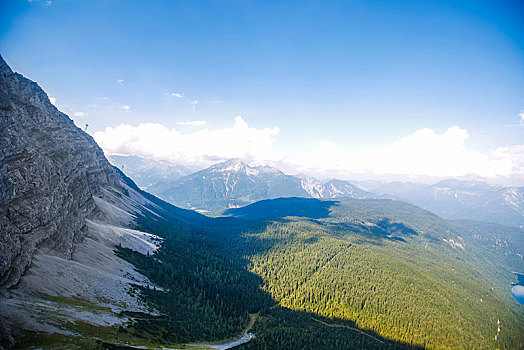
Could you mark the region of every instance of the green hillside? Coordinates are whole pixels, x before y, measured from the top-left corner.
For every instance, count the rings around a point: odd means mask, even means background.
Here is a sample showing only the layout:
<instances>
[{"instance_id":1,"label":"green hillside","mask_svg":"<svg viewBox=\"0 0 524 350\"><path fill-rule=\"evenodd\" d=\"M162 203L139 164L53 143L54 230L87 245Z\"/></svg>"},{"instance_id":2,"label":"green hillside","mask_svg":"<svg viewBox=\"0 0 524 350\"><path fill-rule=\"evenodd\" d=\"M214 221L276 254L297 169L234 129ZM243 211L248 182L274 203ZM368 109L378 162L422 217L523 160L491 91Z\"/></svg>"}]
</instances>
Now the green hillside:
<instances>
[{"instance_id":1,"label":"green hillside","mask_svg":"<svg viewBox=\"0 0 524 350\"><path fill-rule=\"evenodd\" d=\"M165 243L157 254L147 257L127 249L119 249L119 253L164 290L141 289L144 300L160 311L162 315L141 321L124 331L158 343L175 344L228 338L239 334L249 321L249 314L259 313L253 331L257 337L240 348L380 348L414 346L439 349L476 348L518 348L523 346L524 311L521 305L499 293L503 283L511 284L511 277L503 272L508 269L502 260L493 259L493 271L503 271L501 277L494 281L478 266L474 255L489 248L479 245L472 255L469 245L475 243L467 237L462 237L455 227L431 213L405 203L386 200L349 200L325 202L311 199L286 198L260 202L228 213L256 220L219 219L202 223L175 223L144 216L136 220L139 228L165 237Z\"/></svg>"}]
</instances>

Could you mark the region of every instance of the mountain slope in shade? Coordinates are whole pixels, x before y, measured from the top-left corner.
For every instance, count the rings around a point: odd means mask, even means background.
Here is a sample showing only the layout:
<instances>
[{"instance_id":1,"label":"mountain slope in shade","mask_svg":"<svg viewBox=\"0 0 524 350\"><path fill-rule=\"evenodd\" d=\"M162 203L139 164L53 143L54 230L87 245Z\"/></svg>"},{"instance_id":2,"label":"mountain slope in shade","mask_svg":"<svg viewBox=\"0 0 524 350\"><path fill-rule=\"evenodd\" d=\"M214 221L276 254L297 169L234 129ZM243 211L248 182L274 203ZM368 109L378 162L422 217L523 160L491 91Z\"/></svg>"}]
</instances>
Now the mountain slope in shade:
<instances>
[{"instance_id":1,"label":"mountain slope in shade","mask_svg":"<svg viewBox=\"0 0 524 350\"><path fill-rule=\"evenodd\" d=\"M505 225L468 220L455 220L451 222L462 236L470 239L476 243L470 246L481 245L496 253L512 271L524 272L524 229Z\"/></svg>"}]
</instances>

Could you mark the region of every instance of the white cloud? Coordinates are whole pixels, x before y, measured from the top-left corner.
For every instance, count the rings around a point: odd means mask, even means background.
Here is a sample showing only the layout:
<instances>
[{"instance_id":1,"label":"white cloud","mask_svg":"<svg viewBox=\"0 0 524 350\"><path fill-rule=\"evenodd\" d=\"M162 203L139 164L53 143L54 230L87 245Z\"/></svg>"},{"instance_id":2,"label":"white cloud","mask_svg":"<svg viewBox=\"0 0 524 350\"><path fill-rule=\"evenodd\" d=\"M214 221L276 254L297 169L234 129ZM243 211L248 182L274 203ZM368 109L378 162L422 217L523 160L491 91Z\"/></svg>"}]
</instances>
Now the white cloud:
<instances>
[{"instance_id":1,"label":"white cloud","mask_svg":"<svg viewBox=\"0 0 524 350\"><path fill-rule=\"evenodd\" d=\"M117 82L118 84L123 85L124 81L123 79L118 79Z\"/></svg>"},{"instance_id":2,"label":"white cloud","mask_svg":"<svg viewBox=\"0 0 524 350\"><path fill-rule=\"evenodd\" d=\"M82 117L86 115L86 113L84 112L79 111L75 111L73 114L73 116L78 117Z\"/></svg>"},{"instance_id":3,"label":"white cloud","mask_svg":"<svg viewBox=\"0 0 524 350\"><path fill-rule=\"evenodd\" d=\"M131 107L127 105L122 105L117 108L119 108L127 111L130 110Z\"/></svg>"},{"instance_id":4,"label":"white cloud","mask_svg":"<svg viewBox=\"0 0 524 350\"><path fill-rule=\"evenodd\" d=\"M511 171L513 175L524 176L524 144L520 145L516 145L504 147L500 147L495 150L490 154L496 159L505 159L511 161L512 165L512 171Z\"/></svg>"},{"instance_id":5,"label":"white cloud","mask_svg":"<svg viewBox=\"0 0 524 350\"><path fill-rule=\"evenodd\" d=\"M206 124L206 121L181 121L183 122L179 122L176 124L183 126L202 126Z\"/></svg>"},{"instance_id":6,"label":"white cloud","mask_svg":"<svg viewBox=\"0 0 524 350\"><path fill-rule=\"evenodd\" d=\"M241 116L237 116L232 127L220 129L211 129L207 128L194 132L183 133L175 129L170 129L158 123L143 123L136 126L122 124L113 128L109 127L94 134L94 138L107 154L123 154L150 157L167 158L175 161L198 162L208 162L238 157L256 160L279 160L283 158L283 154L275 150L274 146L275 138L279 132L279 127L259 129L249 126Z\"/></svg>"},{"instance_id":7,"label":"white cloud","mask_svg":"<svg viewBox=\"0 0 524 350\"><path fill-rule=\"evenodd\" d=\"M49 98L50 102L54 105L56 105L56 99L57 98L53 97L50 96Z\"/></svg>"},{"instance_id":8,"label":"white cloud","mask_svg":"<svg viewBox=\"0 0 524 350\"><path fill-rule=\"evenodd\" d=\"M182 94L173 92L174 93L170 93L171 96L179 98L182 98L183 96Z\"/></svg>"},{"instance_id":9,"label":"white cloud","mask_svg":"<svg viewBox=\"0 0 524 350\"><path fill-rule=\"evenodd\" d=\"M511 124L507 124L504 126L509 127L523 127L524 125L524 110L521 110L519 113L519 118L520 118L518 122L516 123Z\"/></svg>"},{"instance_id":10,"label":"white cloud","mask_svg":"<svg viewBox=\"0 0 524 350\"><path fill-rule=\"evenodd\" d=\"M455 177L473 174L485 177L508 176L514 172L516 158L511 159L507 154L510 150L500 149L498 153L483 153L466 148L465 142L469 136L467 130L454 126L442 134L437 134L434 130L427 128L418 130L406 137L388 146L363 148L353 153L347 153L343 152L331 143L320 144L311 151L297 156L292 161L295 165L308 169L341 171L379 175L395 174L446 177Z\"/></svg>"},{"instance_id":11,"label":"white cloud","mask_svg":"<svg viewBox=\"0 0 524 350\"><path fill-rule=\"evenodd\" d=\"M442 133L426 128L418 130L407 136L388 145L361 148L351 152L345 151L332 142L324 142L308 149L304 148L304 153L287 156L275 146L280 131L278 127L260 129L249 126L242 117L237 116L232 127L217 129L206 128L192 132L184 132L155 123L145 123L134 126L123 124L94 133L95 139L107 154L123 154L150 157L165 158L186 163L196 163L206 165L230 158L242 158L253 163L277 163L289 171L312 173L322 176L340 176L348 178L364 176L378 178L391 175L398 175L405 179L412 176L431 177L446 177L477 176L495 179L524 178L524 144L498 148L488 152L479 152L467 146L468 131L455 125ZM181 121L178 125L187 126L205 126L205 121Z\"/></svg>"}]
</instances>

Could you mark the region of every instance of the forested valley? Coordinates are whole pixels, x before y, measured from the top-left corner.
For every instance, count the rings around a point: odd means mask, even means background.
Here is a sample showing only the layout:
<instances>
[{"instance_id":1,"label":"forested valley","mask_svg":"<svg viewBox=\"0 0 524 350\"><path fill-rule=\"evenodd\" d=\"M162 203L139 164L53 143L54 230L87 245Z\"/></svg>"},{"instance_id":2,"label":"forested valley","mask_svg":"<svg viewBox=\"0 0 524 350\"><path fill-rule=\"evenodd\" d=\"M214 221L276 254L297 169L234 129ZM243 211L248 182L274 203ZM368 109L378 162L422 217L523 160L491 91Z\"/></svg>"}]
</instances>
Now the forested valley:
<instances>
[{"instance_id":1,"label":"forested valley","mask_svg":"<svg viewBox=\"0 0 524 350\"><path fill-rule=\"evenodd\" d=\"M117 254L134 264L138 270L150 278L154 286L135 289L146 303L159 312L160 316L145 316L132 326L122 327L121 332L141 338L152 344L179 344L232 338L240 334L249 321L249 314L258 316L253 329L254 339L239 347L247 349L270 348L317 348L321 349L422 347L427 348L518 348L523 346L521 331L524 325L522 306L503 294L502 284L511 282L511 272L503 259L494 259L492 266L499 278L493 282L475 257L487 248L470 248L473 242L459 235L455 227L431 213L405 203L386 200L359 200L325 201L295 198L259 202L227 214L244 218L198 218L169 220L162 220L146 214L137 218L136 228L164 237L162 248L155 254L146 256L131 250L118 247Z\"/></svg>"}]
</instances>

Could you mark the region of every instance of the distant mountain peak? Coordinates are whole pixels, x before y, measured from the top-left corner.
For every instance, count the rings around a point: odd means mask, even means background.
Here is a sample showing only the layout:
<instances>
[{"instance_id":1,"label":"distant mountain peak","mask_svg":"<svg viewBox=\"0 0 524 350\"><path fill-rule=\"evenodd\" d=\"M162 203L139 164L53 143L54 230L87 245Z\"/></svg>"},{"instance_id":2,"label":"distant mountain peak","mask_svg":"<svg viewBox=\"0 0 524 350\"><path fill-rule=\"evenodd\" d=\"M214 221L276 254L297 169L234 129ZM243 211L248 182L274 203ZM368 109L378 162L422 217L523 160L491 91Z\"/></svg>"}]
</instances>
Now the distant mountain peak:
<instances>
[{"instance_id":1,"label":"distant mountain peak","mask_svg":"<svg viewBox=\"0 0 524 350\"><path fill-rule=\"evenodd\" d=\"M239 158L234 158L230 159L216 165L220 165L221 164L234 166L235 165L247 165Z\"/></svg>"},{"instance_id":2,"label":"distant mountain peak","mask_svg":"<svg viewBox=\"0 0 524 350\"><path fill-rule=\"evenodd\" d=\"M209 171L215 171L226 172L224 171L238 172L243 170L247 167L248 167L241 159L237 158L233 158L224 162L216 164L207 169ZM206 170L205 168L204 171Z\"/></svg>"},{"instance_id":3,"label":"distant mountain peak","mask_svg":"<svg viewBox=\"0 0 524 350\"><path fill-rule=\"evenodd\" d=\"M257 176L263 174L279 174L284 175L281 171L277 169L267 165L261 166L252 166L244 162L238 158L234 158L224 162L216 164L199 172L215 172L236 173L240 173L253 176Z\"/></svg>"}]
</instances>

